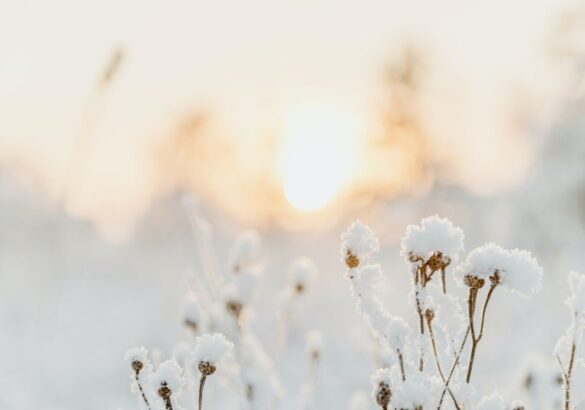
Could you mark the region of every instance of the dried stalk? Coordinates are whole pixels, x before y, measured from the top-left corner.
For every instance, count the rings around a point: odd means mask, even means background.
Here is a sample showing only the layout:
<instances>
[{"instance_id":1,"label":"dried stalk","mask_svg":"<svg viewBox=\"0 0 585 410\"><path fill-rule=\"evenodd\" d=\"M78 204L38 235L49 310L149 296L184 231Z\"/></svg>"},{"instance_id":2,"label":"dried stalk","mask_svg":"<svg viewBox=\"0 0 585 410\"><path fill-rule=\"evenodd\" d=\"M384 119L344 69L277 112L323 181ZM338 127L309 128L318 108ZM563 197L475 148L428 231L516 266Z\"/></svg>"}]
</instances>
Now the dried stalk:
<instances>
[{"instance_id":1,"label":"dried stalk","mask_svg":"<svg viewBox=\"0 0 585 410\"><path fill-rule=\"evenodd\" d=\"M471 376L476 355L478 345L483 335L486 313L489 302L495 289L499 283L499 276L497 272L492 276L490 277L491 285L485 300L484 303L481 316L481 322L478 336L476 335L474 321L474 317L477 300L477 293L478 289L473 287L470 290L468 301L468 309L471 333L472 337L472 344L467 373L466 382L470 383Z\"/></svg>"},{"instance_id":2,"label":"dried stalk","mask_svg":"<svg viewBox=\"0 0 585 410\"><path fill-rule=\"evenodd\" d=\"M432 327L432 323L433 315L427 314L431 311L427 311L426 317L429 330L429 333L433 350L434 356L438 371L442 380L446 384L446 389L449 393L457 410L461 410L461 409L455 397L450 388L449 388L440 364L439 357L433 330Z\"/></svg>"},{"instance_id":3,"label":"dried stalk","mask_svg":"<svg viewBox=\"0 0 585 410\"><path fill-rule=\"evenodd\" d=\"M562 373L563 377L565 391L564 392L564 403L565 401L564 410L570 410L570 396L571 378L574 365L575 354L576 350L576 345L574 341L572 344L570 357L569 362L569 368L565 371L564 367L561 360L557 354L557 359L561 368Z\"/></svg>"},{"instance_id":4,"label":"dried stalk","mask_svg":"<svg viewBox=\"0 0 585 410\"><path fill-rule=\"evenodd\" d=\"M401 352L399 348L396 349L398 359L399 361L402 379L402 381L405 381L406 379L404 365L403 357Z\"/></svg>"},{"instance_id":5,"label":"dried stalk","mask_svg":"<svg viewBox=\"0 0 585 410\"><path fill-rule=\"evenodd\" d=\"M200 379L199 390L199 396L198 405L199 403L198 409L201 410L202 410L203 396L203 392L206 379L207 376L206 376L202 374Z\"/></svg>"},{"instance_id":6,"label":"dried stalk","mask_svg":"<svg viewBox=\"0 0 585 410\"><path fill-rule=\"evenodd\" d=\"M470 327L468 327L466 332L459 350L457 354L454 362L451 368L444 387L438 406L438 410L440 410L446 393L455 370L458 364L459 364L460 358L470 333Z\"/></svg>"},{"instance_id":7,"label":"dried stalk","mask_svg":"<svg viewBox=\"0 0 585 410\"><path fill-rule=\"evenodd\" d=\"M135 379L140 392L143 399L148 409L149 410L151 409L150 405L148 401L139 378L139 371L135 371Z\"/></svg>"}]
</instances>

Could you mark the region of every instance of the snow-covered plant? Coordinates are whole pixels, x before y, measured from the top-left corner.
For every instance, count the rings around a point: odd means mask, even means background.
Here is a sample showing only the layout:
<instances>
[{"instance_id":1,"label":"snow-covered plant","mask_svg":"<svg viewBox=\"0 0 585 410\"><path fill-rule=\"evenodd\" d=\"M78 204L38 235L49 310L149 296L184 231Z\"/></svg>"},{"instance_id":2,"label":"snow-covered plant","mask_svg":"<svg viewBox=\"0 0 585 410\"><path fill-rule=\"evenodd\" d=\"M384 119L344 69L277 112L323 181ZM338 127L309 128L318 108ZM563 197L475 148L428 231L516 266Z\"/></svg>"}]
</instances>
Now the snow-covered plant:
<instances>
[{"instance_id":1,"label":"snow-covered plant","mask_svg":"<svg viewBox=\"0 0 585 410\"><path fill-rule=\"evenodd\" d=\"M153 404L155 409L166 410L180 410L180 408L174 399L185 383L184 377L182 376L183 370L176 361L175 359L169 359L171 360L164 361L154 373L153 372L150 378L150 384L157 394Z\"/></svg>"},{"instance_id":2,"label":"snow-covered plant","mask_svg":"<svg viewBox=\"0 0 585 410\"><path fill-rule=\"evenodd\" d=\"M372 377L372 383L373 387L372 392L372 397L376 404L384 410L387 410L389 405L392 394L390 387L392 383L391 380L391 373L390 369L386 368L381 368L376 371Z\"/></svg>"},{"instance_id":3,"label":"snow-covered plant","mask_svg":"<svg viewBox=\"0 0 585 410\"><path fill-rule=\"evenodd\" d=\"M445 396L449 397L449 405L456 409L507 409L499 396L489 396L477 402L474 388L469 384L478 344L483 335L487 308L496 288L501 287L526 297L541 289L542 269L529 252L520 250L506 250L494 244L487 244L471 252L463 262L459 262L459 255L463 249L464 232L446 219L435 215L421 220L420 225L409 225L401 242L401 252L410 268L412 281L411 301L418 317L418 336L413 335L406 321L392 314L385 308L380 289L385 276L381 266L370 262L371 254L379 248L378 241L370 228L357 221L342 236L341 259L349 269L348 277L358 312L362 314L374 337L386 350L394 352L397 359L392 367L379 370L374 377L374 400L379 407L385 408L418 410L446 406ZM466 319L456 295L447 293L447 271L450 267L455 272L459 283L468 288ZM476 313L480 291L488 280L490 284L479 314L479 322ZM469 359L466 367L460 359L467 350Z\"/></svg>"},{"instance_id":4,"label":"snow-covered plant","mask_svg":"<svg viewBox=\"0 0 585 410\"><path fill-rule=\"evenodd\" d=\"M477 349L479 343L483 335L487 309L489 303L496 288L502 287L527 298L533 293L540 290L543 273L542 269L530 252L516 249L512 250L506 250L493 243L489 243L474 249L468 256L461 272L463 276L463 282L468 288L468 315L472 346L467 369L466 382L470 382ZM476 311L479 293L489 279L489 287L480 312L480 323L476 322Z\"/></svg>"},{"instance_id":5,"label":"snow-covered plant","mask_svg":"<svg viewBox=\"0 0 585 410\"><path fill-rule=\"evenodd\" d=\"M354 269L365 263L371 254L379 250L379 244L378 240L371 229L360 221L356 220L342 236L341 255L342 260L350 269Z\"/></svg>"},{"instance_id":6,"label":"snow-covered plant","mask_svg":"<svg viewBox=\"0 0 585 410\"><path fill-rule=\"evenodd\" d=\"M585 322L585 275L574 271L569 273L568 280L570 288L570 294L565 302L570 311L571 319L571 324L565 333L557 342L554 353L560 367L562 374L564 394L564 410L572 409L572 396L573 392L572 387L575 365L579 359L577 357L577 349L582 339Z\"/></svg>"},{"instance_id":7,"label":"snow-covered plant","mask_svg":"<svg viewBox=\"0 0 585 410\"><path fill-rule=\"evenodd\" d=\"M477 404L477 410L506 410L506 406L503 399L499 393L496 392L488 396L486 396Z\"/></svg>"},{"instance_id":8,"label":"snow-covered plant","mask_svg":"<svg viewBox=\"0 0 585 410\"><path fill-rule=\"evenodd\" d=\"M197 338L194 353L194 360L201 375L199 387L199 409L202 410L203 392L205 382L207 377L215 373L217 366L227 358L231 352L234 346L232 343L227 340L223 334L216 333L214 334L207 334Z\"/></svg>"},{"instance_id":9,"label":"snow-covered plant","mask_svg":"<svg viewBox=\"0 0 585 410\"><path fill-rule=\"evenodd\" d=\"M150 404L146 394L144 385L146 380L150 378L152 371L152 365L148 357L148 351L143 347L137 347L128 350L125 355L125 358L132 370L131 378L132 378L131 390L135 393L139 394L145 405L150 410Z\"/></svg>"}]
</instances>

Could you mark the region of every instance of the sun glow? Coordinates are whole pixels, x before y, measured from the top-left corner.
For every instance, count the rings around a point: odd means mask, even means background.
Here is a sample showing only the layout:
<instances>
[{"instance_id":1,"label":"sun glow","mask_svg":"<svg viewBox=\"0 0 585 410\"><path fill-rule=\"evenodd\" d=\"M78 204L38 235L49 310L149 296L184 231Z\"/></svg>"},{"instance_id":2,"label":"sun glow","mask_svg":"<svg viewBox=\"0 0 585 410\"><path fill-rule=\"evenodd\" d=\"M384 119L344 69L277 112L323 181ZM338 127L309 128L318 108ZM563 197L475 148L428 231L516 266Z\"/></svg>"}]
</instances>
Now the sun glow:
<instances>
[{"instance_id":1,"label":"sun glow","mask_svg":"<svg viewBox=\"0 0 585 410\"><path fill-rule=\"evenodd\" d=\"M354 113L329 107L315 106L291 111L285 119L282 149L279 164L282 177L284 194L289 203L299 211L310 212L323 208L333 201L340 192L349 185L354 174L359 153L359 139L361 135L360 121Z\"/></svg>"}]
</instances>

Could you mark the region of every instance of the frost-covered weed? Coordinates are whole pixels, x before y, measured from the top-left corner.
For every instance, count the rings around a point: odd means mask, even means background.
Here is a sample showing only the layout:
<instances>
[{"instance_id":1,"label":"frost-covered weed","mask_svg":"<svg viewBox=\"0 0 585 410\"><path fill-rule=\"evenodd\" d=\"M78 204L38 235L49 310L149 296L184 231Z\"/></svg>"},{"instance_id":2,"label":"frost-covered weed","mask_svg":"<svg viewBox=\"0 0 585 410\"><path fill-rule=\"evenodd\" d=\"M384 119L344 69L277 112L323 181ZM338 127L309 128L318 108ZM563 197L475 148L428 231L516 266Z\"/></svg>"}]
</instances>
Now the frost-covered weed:
<instances>
[{"instance_id":1,"label":"frost-covered weed","mask_svg":"<svg viewBox=\"0 0 585 410\"><path fill-rule=\"evenodd\" d=\"M464 232L447 220L436 215L421 220L420 225L409 225L401 242L401 252L410 269L412 288L410 298L418 320L418 330L413 334L404 319L393 315L385 308L379 287L385 276L381 266L370 261L371 254L378 249L378 241L370 228L357 221L342 236L341 255L349 270L348 277L358 312L362 314L374 337L388 351L394 352L397 360L392 369L380 369L373 378L373 401L382 408L419 410L429 408L501 410L509 408L498 394L479 399L470 381L479 343L485 331L488 306L496 289L500 287L526 297L541 289L542 269L529 252L515 249L507 250L493 244L487 244L474 250L460 263L459 256L464 247ZM465 303L460 303L455 293L447 293L447 269L453 270L458 283L468 290ZM579 281L574 279L575 289L580 287Z\"/></svg>"}]
</instances>

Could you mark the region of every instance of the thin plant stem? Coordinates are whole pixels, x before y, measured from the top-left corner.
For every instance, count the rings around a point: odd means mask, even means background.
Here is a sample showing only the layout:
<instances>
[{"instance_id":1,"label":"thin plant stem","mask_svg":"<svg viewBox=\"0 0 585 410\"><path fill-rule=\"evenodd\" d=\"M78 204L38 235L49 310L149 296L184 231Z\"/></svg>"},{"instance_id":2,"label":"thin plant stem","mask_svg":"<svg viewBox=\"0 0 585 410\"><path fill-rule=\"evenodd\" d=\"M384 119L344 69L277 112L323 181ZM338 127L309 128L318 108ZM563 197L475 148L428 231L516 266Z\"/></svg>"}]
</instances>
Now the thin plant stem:
<instances>
[{"instance_id":1,"label":"thin plant stem","mask_svg":"<svg viewBox=\"0 0 585 410\"><path fill-rule=\"evenodd\" d=\"M468 338L470 334L470 326L468 326L467 330L464 337L454 362L451 368L443 389L438 408L440 410L446 393L453 375L456 368L459 363L461 355L463 351Z\"/></svg>"},{"instance_id":2,"label":"thin plant stem","mask_svg":"<svg viewBox=\"0 0 585 410\"><path fill-rule=\"evenodd\" d=\"M200 380L199 389L199 399L198 403L199 405L198 409L201 410L202 410L203 398L203 392L206 379L207 376L203 375L202 375Z\"/></svg>"},{"instance_id":3,"label":"thin plant stem","mask_svg":"<svg viewBox=\"0 0 585 410\"><path fill-rule=\"evenodd\" d=\"M173 410L172 401L170 396L164 399L165 403L165 409L168 410Z\"/></svg>"},{"instance_id":4,"label":"thin plant stem","mask_svg":"<svg viewBox=\"0 0 585 410\"><path fill-rule=\"evenodd\" d=\"M406 379L404 365L403 357L401 352L399 348L396 349L396 350L399 361L402 379L402 381L405 381Z\"/></svg>"},{"instance_id":5,"label":"thin plant stem","mask_svg":"<svg viewBox=\"0 0 585 410\"><path fill-rule=\"evenodd\" d=\"M565 389L564 394L564 410L570 410L570 398L571 394L570 390L571 384L571 377L574 364L576 345L574 341L572 344L570 357L569 362L568 369L565 371L564 367L559 357L557 355L557 359L561 368L564 380L564 385Z\"/></svg>"},{"instance_id":6,"label":"thin plant stem","mask_svg":"<svg viewBox=\"0 0 585 410\"><path fill-rule=\"evenodd\" d=\"M433 350L434 356L438 371L443 382L446 383L446 380L440 364L439 357L436 345L434 334L432 327L432 320L427 318L427 324L429 329L429 333ZM454 395L449 387L447 385L447 389L450 395L457 410L460 410L460 407Z\"/></svg>"},{"instance_id":7,"label":"thin plant stem","mask_svg":"<svg viewBox=\"0 0 585 410\"><path fill-rule=\"evenodd\" d=\"M136 372L135 375L135 379L140 392L143 399L148 409L150 410L151 408L144 391L142 385L142 384L140 381L138 372Z\"/></svg>"},{"instance_id":8,"label":"thin plant stem","mask_svg":"<svg viewBox=\"0 0 585 410\"><path fill-rule=\"evenodd\" d=\"M470 383L471 376L476 355L478 345L483 335L487 308L493 293L498 283L492 283L485 300L482 311L479 335L476 335L474 321L475 308L477 300L477 290L473 288L470 289L470 294L468 302L469 316L472 338L472 345L469 360L466 382Z\"/></svg>"}]
</instances>

